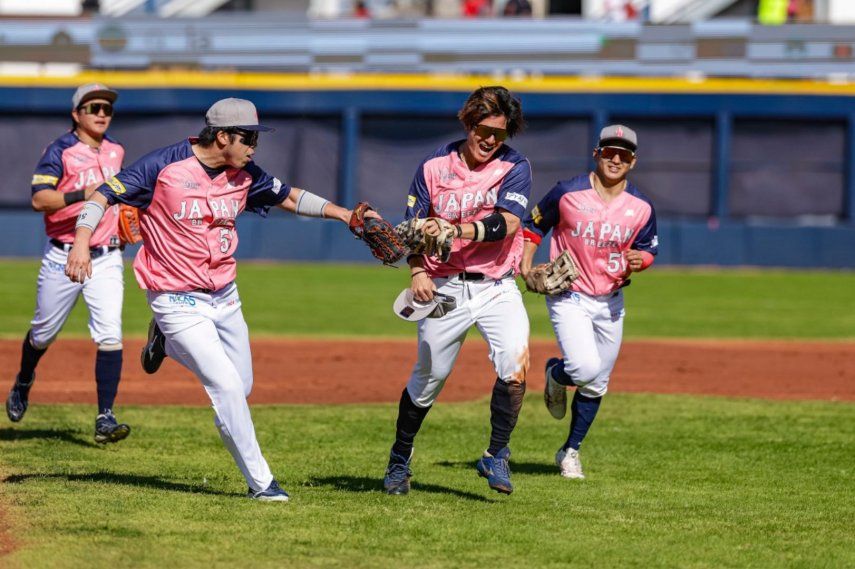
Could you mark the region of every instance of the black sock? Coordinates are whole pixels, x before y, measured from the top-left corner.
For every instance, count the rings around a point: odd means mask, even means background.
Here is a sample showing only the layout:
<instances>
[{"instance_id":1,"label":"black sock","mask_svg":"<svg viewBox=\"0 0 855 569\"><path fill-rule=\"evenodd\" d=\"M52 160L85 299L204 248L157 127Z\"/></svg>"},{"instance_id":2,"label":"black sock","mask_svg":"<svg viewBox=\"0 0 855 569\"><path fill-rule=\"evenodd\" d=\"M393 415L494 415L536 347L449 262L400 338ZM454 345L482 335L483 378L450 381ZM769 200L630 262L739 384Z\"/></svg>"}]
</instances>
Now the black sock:
<instances>
[{"instance_id":1,"label":"black sock","mask_svg":"<svg viewBox=\"0 0 855 569\"><path fill-rule=\"evenodd\" d=\"M505 382L497 378L493 389L491 403L491 434L488 452L493 456L509 444L511 434L516 424L521 408L526 387L526 383Z\"/></svg>"},{"instance_id":2,"label":"black sock","mask_svg":"<svg viewBox=\"0 0 855 569\"><path fill-rule=\"evenodd\" d=\"M413 441L421 426L424 419L431 407L418 407L412 400L406 388L405 388L402 393L399 405L399 411L396 426L396 439L391 452L407 458L411 455L413 447Z\"/></svg>"},{"instance_id":3,"label":"black sock","mask_svg":"<svg viewBox=\"0 0 855 569\"><path fill-rule=\"evenodd\" d=\"M121 349L108 351L102 350L97 350L95 371L97 390L99 414L102 414L112 409L117 392L122 368L123 351Z\"/></svg>"},{"instance_id":4,"label":"black sock","mask_svg":"<svg viewBox=\"0 0 855 569\"><path fill-rule=\"evenodd\" d=\"M18 375L19 380L17 384L19 391L26 395L31 387L35 369L40 359L47 350L47 348L42 349L38 349L32 346L31 341L31 330L29 330L23 342L22 346L21 363Z\"/></svg>"},{"instance_id":5,"label":"black sock","mask_svg":"<svg viewBox=\"0 0 855 569\"><path fill-rule=\"evenodd\" d=\"M597 413L603 397L590 398L580 394L577 389L574 395L571 405L571 422L569 435L563 449L572 448L577 451L591 426Z\"/></svg>"}]
</instances>

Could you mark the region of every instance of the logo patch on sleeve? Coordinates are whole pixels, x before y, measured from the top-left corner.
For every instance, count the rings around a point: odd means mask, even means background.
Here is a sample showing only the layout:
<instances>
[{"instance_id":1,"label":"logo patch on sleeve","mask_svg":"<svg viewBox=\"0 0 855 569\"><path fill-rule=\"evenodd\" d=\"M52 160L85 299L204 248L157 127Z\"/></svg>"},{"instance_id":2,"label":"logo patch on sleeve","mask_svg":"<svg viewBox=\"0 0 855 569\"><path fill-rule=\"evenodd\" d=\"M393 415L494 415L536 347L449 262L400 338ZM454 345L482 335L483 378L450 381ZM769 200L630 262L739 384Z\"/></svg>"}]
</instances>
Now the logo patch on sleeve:
<instances>
[{"instance_id":1,"label":"logo patch on sleeve","mask_svg":"<svg viewBox=\"0 0 855 569\"><path fill-rule=\"evenodd\" d=\"M281 181L277 178L273 178L273 185L272 190L275 194L279 194L279 193L281 189L282 185Z\"/></svg>"},{"instance_id":2,"label":"logo patch on sleeve","mask_svg":"<svg viewBox=\"0 0 855 569\"><path fill-rule=\"evenodd\" d=\"M106 181L106 185L112 190L114 194L119 195L126 193L126 188L115 176Z\"/></svg>"},{"instance_id":3,"label":"logo patch on sleeve","mask_svg":"<svg viewBox=\"0 0 855 569\"><path fill-rule=\"evenodd\" d=\"M33 175L31 185L41 185L43 184L56 185L58 181L58 177L49 175L44 175L37 174Z\"/></svg>"},{"instance_id":4,"label":"logo patch on sleeve","mask_svg":"<svg viewBox=\"0 0 855 569\"><path fill-rule=\"evenodd\" d=\"M536 224L540 224L542 220L542 215L540 211L538 206L536 206L532 209L531 214L534 223Z\"/></svg>"},{"instance_id":5,"label":"logo patch on sleeve","mask_svg":"<svg viewBox=\"0 0 855 569\"><path fill-rule=\"evenodd\" d=\"M407 207L414 207L416 203L417 198L413 195L408 195L407 203Z\"/></svg>"},{"instance_id":6,"label":"logo patch on sleeve","mask_svg":"<svg viewBox=\"0 0 855 569\"><path fill-rule=\"evenodd\" d=\"M505 199L515 202L519 204L524 208L526 208L528 203L528 198L524 195L519 193L513 192L509 192L505 195Z\"/></svg>"}]
</instances>

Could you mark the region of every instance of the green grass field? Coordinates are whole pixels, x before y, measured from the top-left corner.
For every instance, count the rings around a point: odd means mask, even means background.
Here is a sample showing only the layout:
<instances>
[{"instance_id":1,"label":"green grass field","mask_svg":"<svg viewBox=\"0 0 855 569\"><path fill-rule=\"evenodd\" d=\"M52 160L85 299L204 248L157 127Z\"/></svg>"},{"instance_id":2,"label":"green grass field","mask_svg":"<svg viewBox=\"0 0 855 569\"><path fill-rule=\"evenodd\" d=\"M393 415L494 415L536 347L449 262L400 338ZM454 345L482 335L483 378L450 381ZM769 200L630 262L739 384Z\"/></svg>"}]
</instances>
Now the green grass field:
<instances>
[{"instance_id":1,"label":"green grass field","mask_svg":"<svg viewBox=\"0 0 855 569\"><path fill-rule=\"evenodd\" d=\"M588 481L560 479L551 458L566 435L567 421L553 421L534 392L529 394L512 441L515 494L503 497L489 490L472 466L488 440L489 401L436 405L417 440L413 492L405 497L387 497L381 490L382 474L392 440L397 405L307 406L257 406L253 412L262 450L293 499L290 504L258 504L243 498L244 482L216 434L209 408L123 407L121 417L135 428L129 440L107 448L92 443L91 408L71 405L33 405L23 423L0 425L0 526L9 525L18 549L0 560L0 567L479 567L489 564L525 567L855 567L855 407L850 403L790 402L680 396L610 394L582 451ZM627 337L798 338L841 340L855 339L855 274L850 272L730 271L658 269L639 276L627 291ZM414 328L391 315L390 303L407 281L405 273L374 266L244 264L238 273L245 313L254 335L411 336ZM37 263L29 261L2 261L7 310L0 320L1 336L19 341L32 317ZM128 272L124 329L128 335L143 335L150 316L142 295ZM552 337L542 299L525 294L534 336ZM79 305L62 335L86 337L85 310Z\"/></svg>"},{"instance_id":2,"label":"green grass field","mask_svg":"<svg viewBox=\"0 0 855 569\"><path fill-rule=\"evenodd\" d=\"M655 269L635 277L626 292L627 315L625 336L630 338L667 337L823 338L828 339L855 338L855 272ZM339 336L413 336L413 326L395 317L390 308L396 296L409 282L405 271L369 265L277 264L241 263L238 278L245 315L254 335ZM28 328L35 302L35 285L38 269L36 261L2 261L7 310L0 320L0 336L19 339ZM126 272L124 325L127 335L144 335L151 314L129 268ZM525 293L533 337L552 338L552 331L542 297ZM81 301L67 324L63 335L82 337L88 335L85 323L87 315Z\"/></svg>"},{"instance_id":3,"label":"green grass field","mask_svg":"<svg viewBox=\"0 0 855 569\"><path fill-rule=\"evenodd\" d=\"M20 427L0 429L5 497L24 547L5 561L24 567L332 567L480 567L489 562L511 567L848 567L855 565L853 474L855 470L855 416L852 405L664 396L610 395L582 452L589 480L571 481L560 478L550 460L567 427L549 417L536 396L528 397L512 447L515 494L505 497L490 491L472 468L487 439L488 402L439 405L432 411L417 442L412 493L403 497L387 497L381 490L381 478L393 432L395 406L265 406L254 409L260 440L272 467L293 496L290 504L258 504L242 498L243 482L212 427L209 409L131 408L122 415L139 429L120 445L102 449L90 441L90 409L77 406L36 407Z\"/></svg>"}]
</instances>

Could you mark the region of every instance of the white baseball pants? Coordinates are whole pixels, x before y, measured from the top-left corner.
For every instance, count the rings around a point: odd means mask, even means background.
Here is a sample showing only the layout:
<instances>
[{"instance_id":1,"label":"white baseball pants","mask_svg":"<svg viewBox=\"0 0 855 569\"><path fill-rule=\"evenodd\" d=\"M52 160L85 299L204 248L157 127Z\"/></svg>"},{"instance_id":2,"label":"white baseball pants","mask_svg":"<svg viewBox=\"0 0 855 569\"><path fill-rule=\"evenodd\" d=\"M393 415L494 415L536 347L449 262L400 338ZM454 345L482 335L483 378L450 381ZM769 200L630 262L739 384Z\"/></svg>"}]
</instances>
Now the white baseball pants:
<instances>
[{"instance_id":1,"label":"white baseball pants","mask_svg":"<svg viewBox=\"0 0 855 569\"><path fill-rule=\"evenodd\" d=\"M236 284L232 283L213 293L197 292L148 292L147 297L157 323L166 338L166 353L193 372L202 383L211 401L215 414L215 423L222 439L252 491L265 490L273 480L273 476L258 444L247 399L252 389L253 377L248 328L242 314L241 303Z\"/></svg>"},{"instance_id":2,"label":"white baseball pants","mask_svg":"<svg viewBox=\"0 0 855 569\"><path fill-rule=\"evenodd\" d=\"M546 302L552 324L564 361L564 371L571 377L579 392L586 397L601 397L606 394L611 372L617 359L622 341L623 323L625 314L623 292L619 291L601 296L590 296L582 293L572 292L547 298Z\"/></svg>"},{"instance_id":3,"label":"white baseball pants","mask_svg":"<svg viewBox=\"0 0 855 569\"><path fill-rule=\"evenodd\" d=\"M426 318L418 322L418 358L407 385L408 392L413 402L420 407L427 407L434 403L454 365L469 329L474 324L488 344L490 357L498 377L507 382L511 381L524 382L529 365L529 320L513 276L499 280L463 281L456 276L449 279L436 279L438 292L452 296L457 300L457 307L442 318Z\"/></svg>"}]
</instances>

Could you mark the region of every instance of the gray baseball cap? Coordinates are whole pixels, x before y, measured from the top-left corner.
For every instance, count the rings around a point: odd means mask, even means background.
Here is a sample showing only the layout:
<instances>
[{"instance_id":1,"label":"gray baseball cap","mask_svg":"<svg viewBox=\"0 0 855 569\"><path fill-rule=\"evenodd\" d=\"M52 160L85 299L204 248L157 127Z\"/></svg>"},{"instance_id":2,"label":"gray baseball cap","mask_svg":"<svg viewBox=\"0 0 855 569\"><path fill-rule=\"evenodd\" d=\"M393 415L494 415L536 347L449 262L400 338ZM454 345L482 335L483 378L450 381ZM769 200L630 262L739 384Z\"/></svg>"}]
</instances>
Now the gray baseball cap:
<instances>
[{"instance_id":1,"label":"gray baseball cap","mask_svg":"<svg viewBox=\"0 0 855 569\"><path fill-rule=\"evenodd\" d=\"M96 83L90 83L78 87L72 98L72 110L76 109L88 100L97 98L104 99L113 104L118 97L118 93L102 84Z\"/></svg>"},{"instance_id":2,"label":"gray baseball cap","mask_svg":"<svg viewBox=\"0 0 855 569\"><path fill-rule=\"evenodd\" d=\"M599 146L606 146L610 145L628 147L633 151L637 149L638 143L636 133L631 129L623 125L618 124L616 125L610 125L603 128L600 133L599 140Z\"/></svg>"},{"instance_id":3,"label":"gray baseball cap","mask_svg":"<svg viewBox=\"0 0 855 569\"><path fill-rule=\"evenodd\" d=\"M232 127L250 131L271 131L275 129L259 124L258 115L255 105L251 101L237 98L226 98L215 102L208 110L206 114L206 125L212 127L220 127L225 128Z\"/></svg>"}]
</instances>

